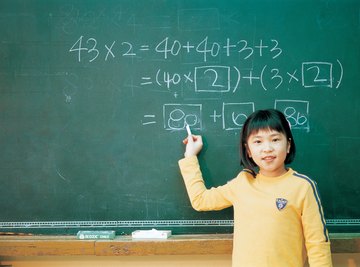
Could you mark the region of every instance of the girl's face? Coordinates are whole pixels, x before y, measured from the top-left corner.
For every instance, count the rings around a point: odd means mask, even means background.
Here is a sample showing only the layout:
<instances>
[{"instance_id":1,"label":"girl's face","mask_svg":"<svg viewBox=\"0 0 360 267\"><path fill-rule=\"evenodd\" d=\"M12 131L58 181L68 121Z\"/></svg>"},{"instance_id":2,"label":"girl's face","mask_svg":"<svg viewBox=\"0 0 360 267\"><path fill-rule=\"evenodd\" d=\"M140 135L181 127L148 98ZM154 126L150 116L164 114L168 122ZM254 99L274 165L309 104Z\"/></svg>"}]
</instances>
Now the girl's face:
<instances>
[{"instance_id":1,"label":"girl's face","mask_svg":"<svg viewBox=\"0 0 360 267\"><path fill-rule=\"evenodd\" d=\"M282 175L286 172L285 165L285 161L287 154L290 150L290 142L285 135L281 133L274 130L268 129L260 129L259 131L251 134L248 138L246 146L247 146L247 152L248 154L258 166L261 174L270 177L274 177Z\"/></svg>"}]
</instances>

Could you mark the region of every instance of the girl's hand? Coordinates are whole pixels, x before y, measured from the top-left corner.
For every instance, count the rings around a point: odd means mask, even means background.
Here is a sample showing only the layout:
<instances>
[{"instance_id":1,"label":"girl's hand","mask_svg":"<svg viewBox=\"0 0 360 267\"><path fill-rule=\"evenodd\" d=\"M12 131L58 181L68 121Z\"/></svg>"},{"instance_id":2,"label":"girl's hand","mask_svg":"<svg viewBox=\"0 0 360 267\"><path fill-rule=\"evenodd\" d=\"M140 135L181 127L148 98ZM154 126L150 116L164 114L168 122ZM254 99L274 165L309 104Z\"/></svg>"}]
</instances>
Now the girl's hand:
<instances>
[{"instance_id":1,"label":"girl's hand","mask_svg":"<svg viewBox=\"0 0 360 267\"><path fill-rule=\"evenodd\" d=\"M201 150L203 146L202 137L199 135L189 135L185 140L184 138L183 142L186 146L186 147L184 155L185 157L196 156Z\"/></svg>"}]
</instances>

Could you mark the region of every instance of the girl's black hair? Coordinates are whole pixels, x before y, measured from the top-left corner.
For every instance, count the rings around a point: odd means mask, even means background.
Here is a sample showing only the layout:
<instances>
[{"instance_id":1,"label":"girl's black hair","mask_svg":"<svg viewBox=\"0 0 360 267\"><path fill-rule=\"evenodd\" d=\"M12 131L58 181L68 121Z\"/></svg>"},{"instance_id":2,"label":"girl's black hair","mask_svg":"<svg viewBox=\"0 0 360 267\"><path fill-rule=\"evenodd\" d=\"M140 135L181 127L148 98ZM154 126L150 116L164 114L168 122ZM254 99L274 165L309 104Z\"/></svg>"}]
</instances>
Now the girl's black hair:
<instances>
[{"instance_id":1,"label":"girl's black hair","mask_svg":"<svg viewBox=\"0 0 360 267\"><path fill-rule=\"evenodd\" d=\"M290 125L283 113L277 110L273 109L267 109L265 110L260 110L256 111L249 116L245 122L243 127L241 131L240 148L240 155L241 165L255 173L256 163L248 155L246 146L248 139L251 134L256 133L260 130L274 130L281 133L285 135L287 139L290 143L290 150L285 160L285 164L289 164L293 161L295 157L295 153L296 149L294 139L291 132Z\"/></svg>"}]
</instances>

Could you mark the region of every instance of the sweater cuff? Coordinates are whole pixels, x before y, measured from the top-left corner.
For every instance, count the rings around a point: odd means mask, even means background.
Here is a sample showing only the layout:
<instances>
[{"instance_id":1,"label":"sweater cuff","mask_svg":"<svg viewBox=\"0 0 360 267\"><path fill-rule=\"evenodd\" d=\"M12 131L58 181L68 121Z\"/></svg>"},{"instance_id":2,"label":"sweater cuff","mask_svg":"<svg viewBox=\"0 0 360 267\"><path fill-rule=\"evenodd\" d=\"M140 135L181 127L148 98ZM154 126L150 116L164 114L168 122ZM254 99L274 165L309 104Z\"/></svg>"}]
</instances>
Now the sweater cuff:
<instances>
[{"instance_id":1,"label":"sweater cuff","mask_svg":"<svg viewBox=\"0 0 360 267\"><path fill-rule=\"evenodd\" d=\"M189 157L185 157L181 159L180 159L178 163L179 163L180 168L187 166L190 164L192 165L193 164L199 164L197 156L191 156Z\"/></svg>"}]
</instances>

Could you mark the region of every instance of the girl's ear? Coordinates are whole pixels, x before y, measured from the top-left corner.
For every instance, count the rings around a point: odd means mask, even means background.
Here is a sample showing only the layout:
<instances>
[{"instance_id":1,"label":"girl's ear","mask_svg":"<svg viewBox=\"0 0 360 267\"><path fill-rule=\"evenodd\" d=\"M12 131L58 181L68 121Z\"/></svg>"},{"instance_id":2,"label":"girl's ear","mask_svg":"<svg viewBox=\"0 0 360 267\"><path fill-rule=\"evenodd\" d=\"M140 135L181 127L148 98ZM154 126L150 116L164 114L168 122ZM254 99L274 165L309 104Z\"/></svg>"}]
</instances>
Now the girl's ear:
<instances>
[{"instance_id":1,"label":"girl's ear","mask_svg":"<svg viewBox=\"0 0 360 267\"><path fill-rule=\"evenodd\" d=\"M291 138L289 138L287 144L287 153L290 153L291 143Z\"/></svg>"},{"instance_id":2,"label":"girl's ear","mask_svg":"<svg viewBox=\"0 0 360 267\"><path fill-rule=\"evenodd\" d=\"M251 153L246 143L245 142L245 146L248 157L251 158L251 156L252 158Z\"/></svg>"}]
</instances>

